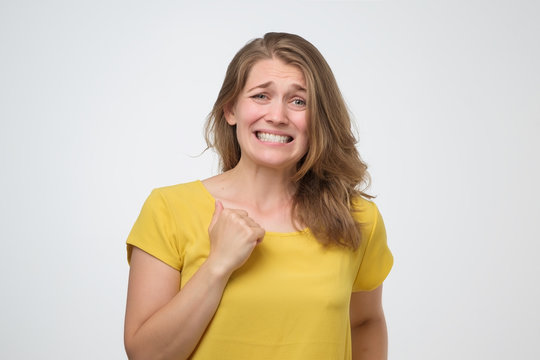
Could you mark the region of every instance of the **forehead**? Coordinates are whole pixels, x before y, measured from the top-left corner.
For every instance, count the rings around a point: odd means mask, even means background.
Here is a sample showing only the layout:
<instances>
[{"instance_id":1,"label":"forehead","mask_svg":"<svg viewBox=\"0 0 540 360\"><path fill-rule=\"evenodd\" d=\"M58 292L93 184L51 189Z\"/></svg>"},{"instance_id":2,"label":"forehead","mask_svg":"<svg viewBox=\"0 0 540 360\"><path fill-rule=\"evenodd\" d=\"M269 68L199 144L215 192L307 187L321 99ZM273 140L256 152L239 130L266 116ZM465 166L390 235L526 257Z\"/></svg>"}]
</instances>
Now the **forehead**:
<instances>
[{"instance_id":1,"label":"forehead","mask_svg":"<svg viewBox=\"0 0 540 360\"><path fill-rule=\"evenodd\" d=\"M246 83L246 88L250 88L270 81L284 83L282 82L298 85L305 89L306 87L305 78L303 73L298 66L287 64L281 60L276 58L266 59L260 60L254 64L249 73Z\"/></svg>"}]
</instances>

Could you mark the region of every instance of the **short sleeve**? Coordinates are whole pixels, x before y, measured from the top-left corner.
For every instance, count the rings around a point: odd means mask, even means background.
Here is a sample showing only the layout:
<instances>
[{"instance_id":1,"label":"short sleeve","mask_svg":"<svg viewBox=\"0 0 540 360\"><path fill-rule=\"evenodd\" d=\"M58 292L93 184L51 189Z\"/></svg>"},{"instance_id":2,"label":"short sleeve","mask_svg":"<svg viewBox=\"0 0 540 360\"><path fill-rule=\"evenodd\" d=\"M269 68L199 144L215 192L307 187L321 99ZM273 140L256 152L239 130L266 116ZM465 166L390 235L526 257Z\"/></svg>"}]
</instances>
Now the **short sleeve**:
<instances>
[{"instance_id":1,"label":"short sleeve","mask_svg":"<svg viewBox=\"0 0 540 360\"><path fill-rule=\"evenodd\" d=\"M131 260L132 248L134 246L157 258L175 269L180 270L182 266L182 259L176 239L176 228L172 214L165 198L159 189L154 189L146 200L138 217L127 239L127 251L128 263Z\"/></svg>"},{"instance_id":2,"label":"short sleeve","mask_svg":"<svg viewBox=\"0 0 540 360\"><path fill-rule=\"evenodd\" d=\"M387 239L385 227L382 217L376 206L373 203L373 210L375 213L373 217L373 225L369 237L362 241L367 241L357 275L353 285L353 291L369 291L374 289L381 285L391 270L393 263L393 256L387 244Z\"/></svg>"}]
</instances>

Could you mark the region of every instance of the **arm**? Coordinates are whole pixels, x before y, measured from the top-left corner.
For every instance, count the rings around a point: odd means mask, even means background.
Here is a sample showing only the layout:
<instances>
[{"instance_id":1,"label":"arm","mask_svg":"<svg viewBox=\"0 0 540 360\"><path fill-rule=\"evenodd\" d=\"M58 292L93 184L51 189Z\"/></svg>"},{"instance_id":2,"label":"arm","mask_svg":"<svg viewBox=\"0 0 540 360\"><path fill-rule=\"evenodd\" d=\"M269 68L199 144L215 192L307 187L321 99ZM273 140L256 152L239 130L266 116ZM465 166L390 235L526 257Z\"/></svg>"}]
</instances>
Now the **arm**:
<instances>
[{"instance_id":1,"label":"arm","mask_svg":"<svg viewBox=\"0 0 540 360\"><path fill-rule=\"evenodd\" d=\"M258 242L264 235L264 230L250 219L245 212L238 210L224 209L218 201L209 230L211 242L210 256L179 292L180 273L175 269L137 248L133 249L131 260L125 323L124 340L127 354L130 359L187 359L195 348L217 309L227 282L233 271L245 262Z\"/></svg>"},{"instance_id":2,"label":"arm","mask_svg":"<svg viewBox=\"0 0 540 360\"><path fill-rule=\"evenodd\" d=\"M173 357L184 359L191 353L211 319L216 310L228 278L228 274L221 272L206 261L179 293L180 273L175 269L135 247L132 254L125 322L125 346L129 359L165 359Z\"/></svg>"},{"instance_id":3,"label":"arm","mask_svg":"<svg viewBox=\"0 0 540 360\"><path fill-rule=\"evenodd\" d=\"M355 360L367 359L372 360L383 360L387 359L387 329L382 304L382 284L374 290L367 292L356 292L352 293L350 305L351 336L352 344L352 358Z\"/></svg>"}]
</instances>

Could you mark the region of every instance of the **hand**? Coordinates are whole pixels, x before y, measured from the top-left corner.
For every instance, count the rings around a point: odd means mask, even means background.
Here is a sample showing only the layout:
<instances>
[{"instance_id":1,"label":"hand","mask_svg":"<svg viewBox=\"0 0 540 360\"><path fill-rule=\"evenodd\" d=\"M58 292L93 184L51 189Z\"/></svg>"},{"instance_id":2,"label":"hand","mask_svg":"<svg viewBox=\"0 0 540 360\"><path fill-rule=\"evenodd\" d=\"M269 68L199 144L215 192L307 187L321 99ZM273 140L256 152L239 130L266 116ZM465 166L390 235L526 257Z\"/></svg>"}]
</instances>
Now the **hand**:
<instances>
[{"instance_id":1,"label":"hand","mask_svg":"<svg viewBox=\"0 0 540 360\"><path fill-rule=\"evenodd\" d=\"M264 237L265 231L262 227L249 217L246 211L238 209L225 209L220 201L216 201L215 210L213 217L209 226L210 248L210 254L208 260L212 262L217 268L229 274L243 265L247 260L255 247Z\"/></svg>"}]
</instances>

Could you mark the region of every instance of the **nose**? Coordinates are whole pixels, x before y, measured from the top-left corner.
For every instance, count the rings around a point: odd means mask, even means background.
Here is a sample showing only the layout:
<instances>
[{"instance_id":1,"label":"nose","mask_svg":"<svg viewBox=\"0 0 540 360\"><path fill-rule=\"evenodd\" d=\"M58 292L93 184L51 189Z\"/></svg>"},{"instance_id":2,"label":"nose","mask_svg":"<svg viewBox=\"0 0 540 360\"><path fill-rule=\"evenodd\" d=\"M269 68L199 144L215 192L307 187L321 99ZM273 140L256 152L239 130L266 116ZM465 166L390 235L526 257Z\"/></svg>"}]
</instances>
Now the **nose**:
<instances>
[{"instance_id":1,"label":"nose","mask_svg":"<svg viewBox=\"0 0 540 360\"><path fill-rule=\"evenodd\" d=\"M286 109L286 104L282 101L273 101L270 105L267 114L265 118L266 122L271 123L275 125L284 124L288 124L288 118Z\"/></svg>"}]
</instances>

